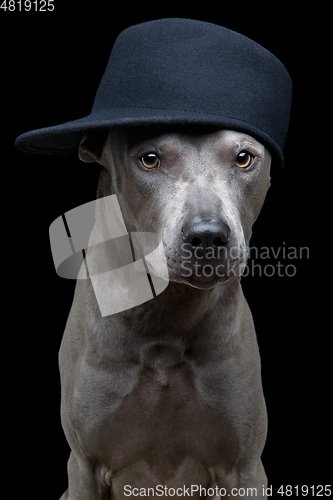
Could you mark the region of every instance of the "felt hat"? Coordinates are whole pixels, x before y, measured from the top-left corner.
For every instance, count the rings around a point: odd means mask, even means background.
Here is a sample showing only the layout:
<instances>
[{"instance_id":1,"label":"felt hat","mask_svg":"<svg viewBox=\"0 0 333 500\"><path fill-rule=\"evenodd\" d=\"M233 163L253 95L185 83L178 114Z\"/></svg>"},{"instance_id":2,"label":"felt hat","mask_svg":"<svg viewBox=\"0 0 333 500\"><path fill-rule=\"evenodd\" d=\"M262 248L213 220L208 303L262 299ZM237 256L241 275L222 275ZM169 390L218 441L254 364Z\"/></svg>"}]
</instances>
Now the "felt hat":
<instances>
[{"instance_id":1,"label":"felt hat","mask_svg":"<svg viewBox=\"0 0 333 500\"><path fill-rule=\"evenodd\" d=\"M25 151L37 153L67 153L77 149L86 131L119 126L166 124L192 124L217 126L247 133L263 143L275 157L283 161L283 149L288 129L292 88L291 79L284 65L270 52L255 42L240 34L219 25L188 19L168 18L135 25L126 29L118 36L111 53L107 67L97 92L91 114L85 117L58 125L27 132L17 138L15 146Z\"/></svg>"}]
</instances>

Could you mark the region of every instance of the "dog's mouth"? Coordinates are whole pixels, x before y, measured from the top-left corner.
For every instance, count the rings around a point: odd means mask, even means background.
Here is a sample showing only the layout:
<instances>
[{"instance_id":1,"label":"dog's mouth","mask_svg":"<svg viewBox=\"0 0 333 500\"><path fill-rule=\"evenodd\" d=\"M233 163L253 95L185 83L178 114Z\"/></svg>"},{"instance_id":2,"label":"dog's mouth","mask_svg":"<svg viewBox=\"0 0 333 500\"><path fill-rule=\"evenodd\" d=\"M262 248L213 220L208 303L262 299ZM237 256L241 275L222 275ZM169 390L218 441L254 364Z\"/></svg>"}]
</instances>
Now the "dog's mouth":
<instances>
[{"instance_id":1,"label":"dog's mouth","mask_svg":"<svg viewBox=\"0 0 333 500\"><path fill-rule=\"evenodd\" d=\"M167 261L169 276L169 280L190 285L197 288L213 288L219 283L224 282L233 277L239 277L245 269L245 260L242 258L229 256L225 259L211 258L200 257L196 259L184 259L179 256L167 256Z\"/></svg>"}]
</instances>

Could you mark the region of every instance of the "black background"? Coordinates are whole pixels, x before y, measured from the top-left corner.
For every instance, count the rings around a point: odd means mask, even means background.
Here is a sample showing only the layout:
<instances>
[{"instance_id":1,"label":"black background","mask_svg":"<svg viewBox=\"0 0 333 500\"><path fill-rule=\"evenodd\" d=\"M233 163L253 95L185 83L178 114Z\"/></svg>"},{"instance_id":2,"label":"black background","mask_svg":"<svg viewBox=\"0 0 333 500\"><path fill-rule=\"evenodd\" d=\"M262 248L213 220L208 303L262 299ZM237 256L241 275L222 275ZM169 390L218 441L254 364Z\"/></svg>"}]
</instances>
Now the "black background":
<instances>
[{"instance_id":1,"label":"black background","mask_svg":"<svg viewBox=\"0 0 333 500\"><path fill-rule=\"evenodd\" d=\"M85 3L55 0L55 12L12 12L0 10L1 46L1 104L3 227L5 294L7 303L3 313L3 383L9 393L5 407L8 420L2 437L10 446L4 457L8 470L8 499L13 500L30 496L36 500L57 500L67 485L66 466L69 450L60 423L60 383L58 373L58 351L73 296L75 282L59 278L55 272L49 245L48 228L52 221L67 210L94 199L99 168L96 164L83 164L76 156L66 157L29 155L16 150L13 144L16 136L26 131L65 122L89 114L97 88L116 37L127 26L148 20L166 17L186 17L213 22L240 32L271 50L285 64L293 79L294 93L290 129L285 150L285 168L274 176L263 210L254 227L252 245L274 247L308 247L310 259L280 260L283 265L293 264L298 269L294 277L248 277L241 281L254 318L262 360L262 374L269 421L268 437L262 460L274 492L281 485L329 485L331 438L330 397L332 336L330 271L331 265L331 197L330 182L332 165L331 110L330 20L332 8L328 2L299 2L286 4L236 3L229 5L216 3L183 8L130 5L119 5L108 0ZM144 68L148 78L153 77L154 68Z\"/></svg>"}]
</instances>

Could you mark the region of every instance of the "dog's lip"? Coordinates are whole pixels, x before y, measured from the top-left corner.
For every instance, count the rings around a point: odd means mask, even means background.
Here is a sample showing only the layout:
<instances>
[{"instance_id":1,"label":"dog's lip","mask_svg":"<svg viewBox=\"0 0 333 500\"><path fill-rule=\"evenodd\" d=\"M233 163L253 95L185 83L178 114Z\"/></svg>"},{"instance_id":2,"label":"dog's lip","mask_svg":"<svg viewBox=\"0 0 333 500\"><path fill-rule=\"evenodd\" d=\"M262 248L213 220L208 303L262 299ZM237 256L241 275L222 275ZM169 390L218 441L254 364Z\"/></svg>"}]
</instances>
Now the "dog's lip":
<instances>
[{"instance_id":1,"label":"dog's lip","mask_svg":"<svg viewBox=\"0 0 333 500\"><path fill-rule=\"evenodd\" d=\"M205 265L205 263L196 270L199 275L196 275L194 270L189 276L187 273L189 269L182 269L180 265L180 267L176 266L176 268L168 263L167 262L168 268L169 277L170 281L175 281L187 284L199 288L211 288L220 282L224 281L229 278L225 273L217 274L214 269L212 273L206 274L202 272Z\"/></svg>"}]
</instances>

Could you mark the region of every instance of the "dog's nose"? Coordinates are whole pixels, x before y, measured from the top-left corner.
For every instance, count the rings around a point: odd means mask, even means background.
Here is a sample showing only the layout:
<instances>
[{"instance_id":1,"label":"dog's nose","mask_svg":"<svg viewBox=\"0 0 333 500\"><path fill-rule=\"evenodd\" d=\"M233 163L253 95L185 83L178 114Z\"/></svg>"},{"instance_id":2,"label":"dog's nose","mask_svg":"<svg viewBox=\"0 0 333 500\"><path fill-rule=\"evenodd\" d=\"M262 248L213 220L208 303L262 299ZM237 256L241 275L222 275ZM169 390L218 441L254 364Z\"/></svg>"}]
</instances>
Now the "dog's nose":
<instances>
[{"instance_id":1,"label":"dog's nose","mask_svg":"<svg viewBox=\"0 0 333 500\"><path fill-rule=\"evenodd\" d=\"M212 218L202 218L196 217L189 222L182 228L183 238L185 242L190 244L194 248L201 248L204 254L207 248L216 248L221 247L229 241L230 237L230 228L227 223L220 219Z\"/></svg>"}]
</instances>

